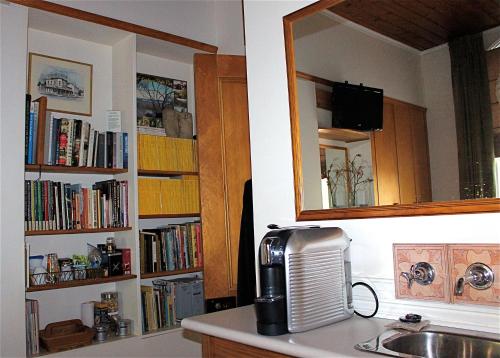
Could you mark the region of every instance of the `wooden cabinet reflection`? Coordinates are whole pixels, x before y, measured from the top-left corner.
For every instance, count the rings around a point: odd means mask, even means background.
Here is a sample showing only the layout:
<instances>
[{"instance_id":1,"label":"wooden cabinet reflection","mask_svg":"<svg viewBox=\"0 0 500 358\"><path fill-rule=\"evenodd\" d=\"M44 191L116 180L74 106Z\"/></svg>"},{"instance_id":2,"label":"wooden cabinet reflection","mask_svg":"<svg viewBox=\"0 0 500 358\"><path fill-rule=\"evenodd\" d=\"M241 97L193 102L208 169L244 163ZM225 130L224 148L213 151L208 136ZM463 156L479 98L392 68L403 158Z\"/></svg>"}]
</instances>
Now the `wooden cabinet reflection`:
<instances>
[{"instance_id":1,"label":"wooden cabinet reflection","mask_svg":"<svg viewBox=\"0 0 500 358\"><path fill-rule=\"evenodd\" d=\"M372 139L372 154L374 166L374 185L376 205L409 204L432 201L432 197L426 123L425 108L395 100L385 97L384 102L384 130L374 132Z\"/></svg>"}]
</instances>

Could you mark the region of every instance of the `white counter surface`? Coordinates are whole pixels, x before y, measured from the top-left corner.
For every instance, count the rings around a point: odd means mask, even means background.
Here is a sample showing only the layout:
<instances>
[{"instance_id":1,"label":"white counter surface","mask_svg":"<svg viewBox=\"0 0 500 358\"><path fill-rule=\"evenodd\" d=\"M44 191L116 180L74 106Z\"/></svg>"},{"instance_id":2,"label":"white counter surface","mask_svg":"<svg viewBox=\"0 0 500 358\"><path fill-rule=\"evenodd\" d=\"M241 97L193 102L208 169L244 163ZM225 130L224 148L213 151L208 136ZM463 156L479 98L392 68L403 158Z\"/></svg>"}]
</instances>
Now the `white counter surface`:
<instances>
[{"instance_id":1,"label":"white counter surface","mask_svg":"<svg viewBox=\"0 0 500 358\"><path fill-rule=\"evenodd\" d=\"M379 356L372 353L359 351L354 349L355 344L374 338L385 330L384 325L392 321L378 318L365 319L355 316L350 319L327 326L306 332L276 336L265 336L257 334L254 305L183 319L181 324L183 328L204 334L229 340L252 346L293 356L306 357L375 357Z\"/></svg>"}]
</instances>

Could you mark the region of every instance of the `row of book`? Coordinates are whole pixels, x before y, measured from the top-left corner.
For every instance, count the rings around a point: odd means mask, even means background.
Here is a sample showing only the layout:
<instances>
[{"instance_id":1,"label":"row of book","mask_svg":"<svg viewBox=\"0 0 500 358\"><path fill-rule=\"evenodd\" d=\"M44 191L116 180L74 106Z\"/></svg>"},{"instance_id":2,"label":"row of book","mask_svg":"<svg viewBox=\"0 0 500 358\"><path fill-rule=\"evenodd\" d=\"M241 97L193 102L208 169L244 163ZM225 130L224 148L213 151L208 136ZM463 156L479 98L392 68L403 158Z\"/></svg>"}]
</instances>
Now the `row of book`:
<instances>
[{"instance_id":1,"label":"row of book","mask_svg":"<svg viewBox=\"0 0 500 358\"><path fill-rule=\"evenodd\" d=\"M172 178L164 179L139 177L138 182L139 215L186 214L190 213L195 214L200 212L200 203L199 180L198 176L183 176L180 178Z\"/></svg>"},{"instance_id":2,"label":"row of book","mask_svg":"<svg viewBox=\"0 0 500 358\"><path fill-rule=\"evenodd\" d=\"M169 171L192 172L196 172L198 169L196 145L196 140L192 139L179 138L141 134L138 134L138 170L145 170Z\"/></svg>"},{"instance_id":3,"label":"row of book","mask_svg":"<svg viewBox=\"0 0 500 358\"><path fill-rule=\"evenodd\" d=\"M28 357L36 355L40 353L39 338L39 306L37 300L30 299L26 299L25 304L25 310L26 332L26 352Z\"/></svg>"},{"instance_id":4,"label":"row of book","mask_svg":"<svg viewBox=\"0 0 500 358\"><path fill-rule=\"evenodd\" d=\"M149 332L154 331L159 329L173 327L179 324L182 319L204 313L204 304L203 283L202 279L196 278L184 278L167 280L163 279L153 280L153 286L141 285L141 295L143 322L143 332Z\"/></svg>"},{"instance_id":5,"label":"row of book","mask_svg":"<svg viewBox=\"0 0 500 358\"><path fill-rule=\"evenodd\" d=\"M139 235L140 253L141 273L148 273L178 270L200 267L203 265L202 252L201 227L200 222L190 222L192 223L174 224L164 227L155 229L141 230Z\"/></svg>"},{"instance_id":6,"label":"row of book","mask_svg":"<svg viewBox=\"0 0 500 358\"><path fill-rule=\"evenodd\" d=\"M128 168L128 134L120 132L98 131L92 128L89 122L77 119L56 118L56 114L46 110L46 97L42 97L33 102L28 94L26 99L25 148L25 164L34 164L57 165L84 167L113 168Z\"/></svg>"},{"instance_id":7,"label":"row of book","mask_svg":"<svg viewBox=\"0 0 500 358\"><path fill-rule=\"evenodd\" d=\"M62 230L108 228L113 227L129 227L128 208L128 181L108 180L94 183L89 189L79 184L73 184L43 180L25 180L25 230L29 231L46 230Z\"/></svg>"}]
</instances>

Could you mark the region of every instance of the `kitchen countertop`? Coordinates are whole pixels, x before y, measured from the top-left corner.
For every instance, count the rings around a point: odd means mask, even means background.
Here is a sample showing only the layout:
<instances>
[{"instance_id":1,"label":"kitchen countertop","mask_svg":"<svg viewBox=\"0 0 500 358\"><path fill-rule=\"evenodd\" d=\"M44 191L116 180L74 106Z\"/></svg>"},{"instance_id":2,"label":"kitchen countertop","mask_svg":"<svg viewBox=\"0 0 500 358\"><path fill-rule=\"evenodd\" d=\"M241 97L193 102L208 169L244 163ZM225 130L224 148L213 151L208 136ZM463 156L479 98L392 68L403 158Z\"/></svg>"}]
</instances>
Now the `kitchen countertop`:
<instances>
[{"instance_id":1,"label":"kitchen countertop","mask_svg":"<svg viewBox=\"0 0 500 358\"><path fill-rule=\"evenodd\" d=\"M252 346L293 356L308 357L378 357L372 353L359 351L354 348L355 344L372 339L385 330L384 326L392 320L374 318L366 319L356 316L344 321L302 333L287 334L279 336L264 336L257 333L254 306L250 305L234 309L183 319L181 324L183 328L204 334L233 341Z\"/></svg>"}]
</instances>

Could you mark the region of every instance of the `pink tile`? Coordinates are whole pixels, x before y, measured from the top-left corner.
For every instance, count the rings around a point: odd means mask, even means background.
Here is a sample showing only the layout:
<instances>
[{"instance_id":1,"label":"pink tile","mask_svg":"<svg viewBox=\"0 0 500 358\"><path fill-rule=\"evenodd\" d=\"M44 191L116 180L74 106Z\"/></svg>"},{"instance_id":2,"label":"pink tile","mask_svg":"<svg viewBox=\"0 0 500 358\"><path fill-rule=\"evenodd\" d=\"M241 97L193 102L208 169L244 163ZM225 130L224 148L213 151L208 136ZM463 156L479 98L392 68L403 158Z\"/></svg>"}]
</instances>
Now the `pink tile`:
<instances>
[{"instance_id":1,"label":"pink tile","mask_svg":"<svg viewBox=\"0 0 500 358\"><path fill-rule=\"evenodd\" d=\"M417 299L450 302L450 295L448 274L447 255L446 245L428 244L393 244L395 284L395 290L396 298ZM426 262L432 265L435 271L435 280L429 285L421 285L415 282L409 290L407 280L401 276L401 272L409 272L412 265L418 262Z\"/></svg>"},{"instance_id":2,"label":"pink tile","mask_svg":"<svg viewBox=\"0 0 500 358\"><path fill-rule=\"evenodd\" d=\"M450 262L450 285L452 293L452 299L453 303L464 303L500 306L500 245L487 245L456 244L448 246L448 254ZM493 285L489 288L485 290L480 290L473 288L469 285L465 285L462 296L455 296L454 291L455 285L458 279L463 276L466 270L469 265L477 262L484 263L492 269L495 276Z\"/></svg>"}]
</instances>

